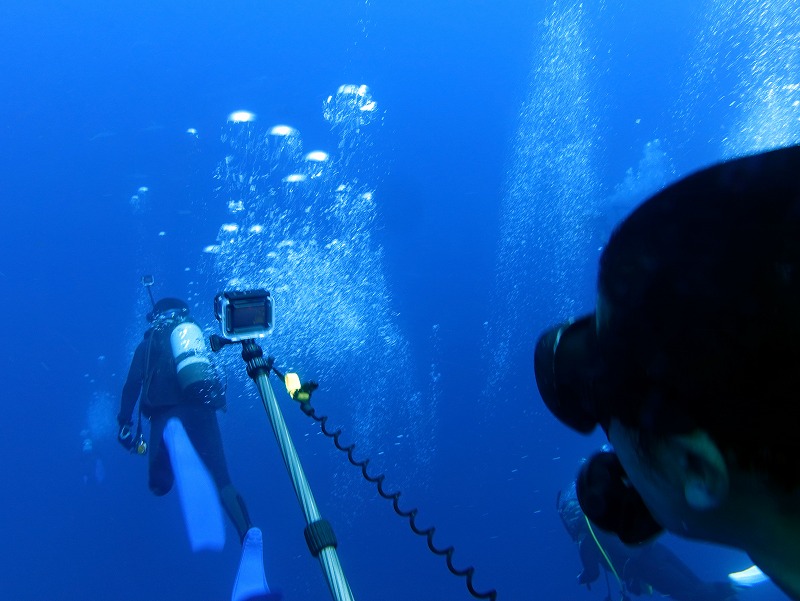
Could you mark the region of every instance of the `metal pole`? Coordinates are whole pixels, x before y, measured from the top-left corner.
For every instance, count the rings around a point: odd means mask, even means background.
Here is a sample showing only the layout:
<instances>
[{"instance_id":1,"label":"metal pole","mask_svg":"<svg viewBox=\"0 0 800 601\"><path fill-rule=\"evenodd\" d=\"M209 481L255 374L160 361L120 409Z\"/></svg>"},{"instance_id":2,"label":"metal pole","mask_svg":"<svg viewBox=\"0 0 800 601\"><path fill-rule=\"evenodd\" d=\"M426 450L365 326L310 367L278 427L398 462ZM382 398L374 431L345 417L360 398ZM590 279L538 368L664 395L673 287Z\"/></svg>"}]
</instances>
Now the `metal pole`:
<instances>
[{"instance_id":1,"label":"metal pole","mask_svg":"<svg viewBox=\"0 0 800 601\"><path fill-rule=\"evenodd\" d=\"M307 524L310 525L321 520L321 517L295 448L292 441L268 378L268 370L261 368L252 376L258 389L288 472ZM318 557L327 581L332 597L337 601L355 601L342 569L334 546L327 546L319 551ZM250 369L250 361L247 368Z\"/></svg>"}]
</instances>

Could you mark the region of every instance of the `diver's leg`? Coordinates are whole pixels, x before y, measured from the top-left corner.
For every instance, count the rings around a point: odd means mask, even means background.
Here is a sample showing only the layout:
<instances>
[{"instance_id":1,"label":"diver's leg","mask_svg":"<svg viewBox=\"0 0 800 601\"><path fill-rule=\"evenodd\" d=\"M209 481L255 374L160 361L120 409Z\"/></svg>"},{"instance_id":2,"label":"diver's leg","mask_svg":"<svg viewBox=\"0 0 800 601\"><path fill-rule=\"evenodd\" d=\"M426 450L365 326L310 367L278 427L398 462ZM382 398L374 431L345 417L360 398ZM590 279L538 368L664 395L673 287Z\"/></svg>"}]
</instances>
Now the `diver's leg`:
<instances>
[{"instance_id":1,"label":"diver's leg","mask_svg":"<svg viewBox=\"0 0 800 601\"><path fill-rule=\"evenodd\" d=\"M231 483L219 490L222 504L226 512L237 531L240 538L240 543L244 541L245 536L252 525L245 502Z\"/></svg>"},{"instance_id":2,"label":"diver's leg","mask_svg":"<svg viewBox=\"0 0 800 601\"><path fill-rule=\"evenodd\" d=\"M168 452L163 440L163 431L169 415L163 411L152 415L150 425L150 439L148 448L149 464L149 488L156 496L163 496L171 490L174 482L174 477Z\"/></svg>"},{"instance_id":3,"label":"diver's leg","mask_svg":"<svg viewBox=\"0 0 800 601\"><path fill-rule=\"evenodd\" d=\"M232 484L226 463L222 441L215 411L204 407L187 407L186 411L182 412L182 420L188 435L199 455L212 476L219 492L221 503L240 537L240 541L244 540L245 535L252 525L245 503Z\"/></svg>"}]
</instances>

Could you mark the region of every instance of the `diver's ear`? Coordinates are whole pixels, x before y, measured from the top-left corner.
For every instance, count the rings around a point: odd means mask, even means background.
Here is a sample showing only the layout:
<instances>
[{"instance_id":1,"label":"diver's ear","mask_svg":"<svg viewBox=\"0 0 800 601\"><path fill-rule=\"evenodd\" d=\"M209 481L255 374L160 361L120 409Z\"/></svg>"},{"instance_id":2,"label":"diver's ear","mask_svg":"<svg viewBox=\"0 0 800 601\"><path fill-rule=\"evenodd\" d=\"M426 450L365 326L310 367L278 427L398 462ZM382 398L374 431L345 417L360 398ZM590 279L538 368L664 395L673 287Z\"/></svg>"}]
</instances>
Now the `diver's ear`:
<instances>
[{"instance_id":1,"label":"diver's ear","mask_svg":"<svg viewBox=\"0 0 800 601\"><path fill-rule=\"evenodd\" d=\"M685 500L690 507L700 511L712 509L719 506L728 495L730 483L728 468L717 445L704 430L696 430L690 434L671 437L669 444L673 465L683 486Z\"/></svg>"}]
</instances>

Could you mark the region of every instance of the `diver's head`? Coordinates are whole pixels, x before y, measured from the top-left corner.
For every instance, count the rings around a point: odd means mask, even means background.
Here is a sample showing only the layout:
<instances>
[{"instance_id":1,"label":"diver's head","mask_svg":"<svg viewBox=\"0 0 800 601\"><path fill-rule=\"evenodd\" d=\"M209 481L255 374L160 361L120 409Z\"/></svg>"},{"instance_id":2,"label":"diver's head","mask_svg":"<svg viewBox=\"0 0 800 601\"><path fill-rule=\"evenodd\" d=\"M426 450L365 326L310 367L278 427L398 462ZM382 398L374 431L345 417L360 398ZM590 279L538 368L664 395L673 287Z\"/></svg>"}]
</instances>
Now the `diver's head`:
<instances>
[{"instance_id":1,"label":"diver's head","mask_svg":"<svg viewBox=\"0 0 800 601\"><path fill-rule=\"evenodd\" d=\"M556 507L560 517L567 531L574 542L579 542L588 532L587 525L576 495L575 482L571 482L569 486L559 491L556 500Z\"/></svg>"},{"instance_id":2,"label":"diver's head","mask_svg":"<svg viewBox=\"0 0 800 601\"><path fill-rule=\"evenodd\" d=\"M535 373L541 396L552 413L571 428L586 434L599 424L605 431L626 429L641 452L654 448L652 442L667 437L703 432L729 467L763 473L772 485L785 488L800 487L800 468L794 458L800 449L795 423L786 413L797 404L800 375L800 147L792 147L734 160L700 171L664 189L637 208L614 232L600 259L596 308L592 314L556 327L540 336L535 353ZM628 482L626 461L617 447L622 463L619 468L608 461L600 466Z\"/></svg>"},{"instance_id":3,"label":"diver's head","mask_svg":"<svg viewBox=\"0 0 800 601\"><path fill-rule=\"evenodd\" d=\"M154 304L153 311L147 314L147 320L152 323L158 321L165 321L183 318L189 315L190 309L187 303L177 298L167 297L161 299Z\"/></svg>"}]
</instances>

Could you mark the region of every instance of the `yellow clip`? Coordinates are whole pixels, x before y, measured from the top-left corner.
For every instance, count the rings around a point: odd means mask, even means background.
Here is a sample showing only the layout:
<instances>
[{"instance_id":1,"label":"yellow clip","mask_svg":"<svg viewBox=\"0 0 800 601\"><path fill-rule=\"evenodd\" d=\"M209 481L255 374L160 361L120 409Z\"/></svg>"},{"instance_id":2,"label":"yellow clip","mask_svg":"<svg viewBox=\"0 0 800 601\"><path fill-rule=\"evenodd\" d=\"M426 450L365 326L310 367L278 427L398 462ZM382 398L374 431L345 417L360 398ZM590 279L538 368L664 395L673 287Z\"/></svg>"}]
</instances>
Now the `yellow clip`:
<instances>
[{"instance_id":1,"label":"yellow clip","mask_svg":"<svg viewBox=\"0 0 800 601\"><path fill-rule=\"evenodd\" d=\"M300 380L298 374L294 373L286 373L284 378L284 382L288 393L293 399L296 393L301 389L301 385Z\"/></svg>"}]
</instances>

